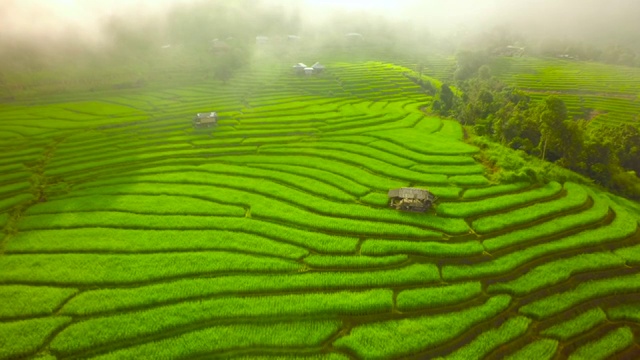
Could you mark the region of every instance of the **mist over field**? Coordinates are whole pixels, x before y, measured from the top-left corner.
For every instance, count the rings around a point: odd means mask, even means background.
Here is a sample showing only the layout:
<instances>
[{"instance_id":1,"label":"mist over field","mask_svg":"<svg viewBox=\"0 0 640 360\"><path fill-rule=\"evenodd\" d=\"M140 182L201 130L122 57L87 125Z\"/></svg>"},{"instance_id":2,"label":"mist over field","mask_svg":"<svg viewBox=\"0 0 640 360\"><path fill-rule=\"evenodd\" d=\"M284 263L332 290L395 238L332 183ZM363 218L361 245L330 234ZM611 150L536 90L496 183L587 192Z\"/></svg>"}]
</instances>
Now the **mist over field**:
<instances>
[{"instance_id":1,"label":"mist over field","mask_svg":"<svg viewBox=\"0 0 640 360\"><path fill-rule=\"evenodd\" d=\"M51 51L53 46L82 47L88 50L104 49L114 42L137 39L156 43L184 41L222 36L226 33L251 37L260 34L332 34L342 31L354 31L369 35L418 39L428 35L448 39L465 40L461 43L470 47L498 34L511 40L567 39L605 46L624 44L635 47L639 46L636 14L640 13L640 2L632 0L573 0L569 1L539 0L491 0L483 1L467 0L439 1L395 0L350 1L322 0L201 1L195 0L113 0L108 2L68 0L7 0L0 3L0 20L3 30L0 36L3 53L26 48L38 51Z\"/></svg>"}]
</instances>

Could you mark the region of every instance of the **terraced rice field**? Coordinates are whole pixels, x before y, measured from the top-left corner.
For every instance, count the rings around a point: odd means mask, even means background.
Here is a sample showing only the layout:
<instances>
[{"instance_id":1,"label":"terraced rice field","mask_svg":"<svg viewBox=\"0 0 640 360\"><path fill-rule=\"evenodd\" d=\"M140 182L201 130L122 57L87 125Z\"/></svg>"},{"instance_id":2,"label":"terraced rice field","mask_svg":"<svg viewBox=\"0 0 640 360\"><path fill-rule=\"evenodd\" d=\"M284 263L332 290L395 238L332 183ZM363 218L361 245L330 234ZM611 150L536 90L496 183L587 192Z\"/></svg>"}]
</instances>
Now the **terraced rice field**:
<instances>
[{"instance_id":1,"label":"terraced rice field","mask_svg":"<svg viewBox=\"0 0 640 360\"><path fill-rule=\"evenodd\" d=\"M640 69L631 67L557 59L523 58L500 58L494 61L492 69L496 76L504 81L530 93L531 97L541 99L546 97L550 94L555 94L562 98L567 105L570 117L587 117L596 124L613 123L627 123L636 124L640 123Z\"/></svg>"},{"instance_id":2,"label":"terraced rice field","mask_svg":"<svg viewBox=\"0 0 640 360\"><path fill-rule=\"evenodd\" d=\"M328 63L325 76L310 78L292 76L287 66L253 69L223 86L207 83L188 87L51 99L50 103L21 103L0 106L2 136L0 221L5 228L0 267L0 359L29 358L63 359L219 358L268 359L508 358L521 359L640 357L640 238L637 215L597 191L575 184L492 184L473 155L480 150L462 141L462 129L454 122L427 117L419 110L431 101L402 75L403 67L370 61L366 63ZM403 213L387 208L387 189L403 186L427 187L440 197L436 209L425 214ZM196 112L218 110L221 124L214 129L193 129L189 121Z\"/></svg>"}]
</instances>

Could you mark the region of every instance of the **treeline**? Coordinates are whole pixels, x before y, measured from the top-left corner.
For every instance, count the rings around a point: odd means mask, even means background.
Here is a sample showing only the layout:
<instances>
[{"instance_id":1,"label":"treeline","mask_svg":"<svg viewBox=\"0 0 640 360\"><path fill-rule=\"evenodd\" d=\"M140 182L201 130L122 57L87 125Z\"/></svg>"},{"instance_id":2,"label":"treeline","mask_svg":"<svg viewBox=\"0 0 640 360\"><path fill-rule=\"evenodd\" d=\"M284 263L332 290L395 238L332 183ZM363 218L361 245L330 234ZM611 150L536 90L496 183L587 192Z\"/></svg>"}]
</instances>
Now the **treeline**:
<instances>
[{"instance_id":1,"label":"treeline","mask_svg":"<svg viewBox=\"0 0 640 360\"><path fill-rule=\"evenodd\" d=\"M637 127L630 124L610 125L589 125L589 118L569 118L565 103L557 96L550 96L543 101L533 101L527 94L492 77L490 68L486 64L478 65L482 62L467 53L459 58L459 67L455 75L458 92L454 92L449 85L443 84L436 94L431 110L441 115L455 118L463 125L472 126L476 135L485 137L516 150L522 150L528 154L553 163L587 176L596 182L619 194L640 201L640 132Z\"/></svg>"}]
</instances>

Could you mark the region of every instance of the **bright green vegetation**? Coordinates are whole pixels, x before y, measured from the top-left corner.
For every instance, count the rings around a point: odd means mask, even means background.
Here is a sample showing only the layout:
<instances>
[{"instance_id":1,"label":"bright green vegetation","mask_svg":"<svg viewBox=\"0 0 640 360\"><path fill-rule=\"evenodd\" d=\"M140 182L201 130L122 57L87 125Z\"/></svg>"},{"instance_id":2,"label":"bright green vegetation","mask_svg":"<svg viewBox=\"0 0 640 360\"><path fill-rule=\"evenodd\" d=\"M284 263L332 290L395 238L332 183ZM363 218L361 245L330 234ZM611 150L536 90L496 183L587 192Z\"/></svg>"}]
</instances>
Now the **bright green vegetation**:
<instances>
[{"instance_id":1,"label":"bright green vegetation","mask_svg":"<svg viewBox=\"0 0 640 360\"><path fill-rule=\"evenodd\" d=\"M628 305L623 305L611 308L607 310L607 314L611 320L628 320L636 322L640 322L640 304L626 304Z\"/></svg>"},{"instance_id":2,"label":"bright green vegetation","mask_svg":"<svg viewBox=\"0 0 640 360\"><path fill-rule=\"evenodd\" d=\"M483 251L483 247L479 242L473 241L457 243L428 242L392 240L385 240L371 239L364 242L360 249L362 254L373 255L410 254L439 257L461 257L473 255L480 255Z\"/></svg>"},{"instance_id":3,"label":"bright green vegetation","mask_svg":"<svg viewBox=\"0 0 640 360\"><path fill-rule=\"evenodd\" d=\"M70 284L99 284L132 283L170 278L217 274L232 272L296 272L301 266L291 260L223 252L196 252L189 253L145 254L131 255L100 255L72 254L50 255L18 255L4 256L0 258L0 282L16 282Z\"/></svg>"},{"instance_id":4,"label":"bright green vegetation","mask_svg":"<svg viewBox=\"0 0 640 360\"><path fill-rule=\"evenodd\" d=\"M583 205L588 199L587 192L579 185L565 182L564 187L567 192L567 196L559 199L546 202L539 203L512 211L481 218L473 221L472 228L479 233L485 233L502 229L513 226L530 223L539 219L577 208Z\"/></svg>"},{"instance_id":5,"label":"bright green vegetation","mask_svg":"<svg viewBox=\"0 0 640 360\"><path fill-rule=\"evenodd\" d=\"M234 357L234 359L251 360L345 360L350 359L345 355L334 353L328 353L330 354L319 355L303 356L301 355L297 356L293 355L285 356L277 356L279 355L270 356L266 355L262 356L248 356Z\"/></svg>"},{"instance_id":6,"label":"bright green vegetation","mask_svg":"<svg viewBox=\"0 0 640 360\"><path fill-rule=\"evenodd\" d=\"M527 203L537 201L555 195L562 189L561 185L555 182L551 182L543 187L536 189L516 194L501 195L492 198L491 201L479 201L455 203L448 203L442 204L437 208L438 214L447 216L464 217L479 215L493 211L501 210Z\"/></svg>"},{"instance_id":7,"label":"bright green vegetation","mask_svg":"<svg viewBox=\"0 0 640 360\"><path fill-rule=\"evenodd\" d=\"M570 117L584 115L584 109L598 110L597 116L592 120L599 124L617 122L632 122L640 109L635 98L639 92L637 83L640 76L636 68L580 61L577 62L550 58L541 59L528 57L514 58L503 57L499 59L492 65L492 69L499 78L526 91L530 91L533 98L539 98L544 96L540 91L552 91L566 102Z\"/></svg>"},{"instance_id":8,"label":"bright green vegetation","mask_svg":"<svg viewBox=\"0 0 640 360\"><path fill-rule=\"evenodd\" d=\"M271 324L247 324L219 325L146 344L116 351L96 358L97 359L117 359L128 358L132 359L151 358L171 358L208 353L222 352L226 350L258 348L258 349L283 348L317 347L340 329L341 323L337 321L312 322L277 323Z\"/></svg>"},{"instance_id":9,"label":"bright green vegetation","mask_svg":"<svg viewBox=\"0 0 640 360\"><path fill-rule=\"evenodd\" d=\"M625 238L636 232L637 225L633 216L626 212L619 210L616 217L612 223L608 225L600 227L594 230L588 230L550 242L543 243L496 258L493 260L473 265L452 265L442 267L443 280L452 280L472 278L478 278L484 276L501 274L514 269L524 264L529 261L545 256L551 255L560 251L578 248L591 245L599 245L614 242Z\"/></svg>"},{"instance_id":10,"label":"bright green vegetation","mask_svg":"<svg viewBox=\"0 0 640 360\"><path fill-rule=\"evenodd\" d=\"M367 358L384 358L409 354L436 346L461 334L472 326L497 315L507 307L512 299L508 296L500 295L489 299L485 304L460 311L437 315L368 324L355 327L348 336L341 338L334 343L336 347L349 349L353 351L359 356Z\"/></svg>"},{"instance_id":11,"label":"bright green vegetation","mask_svg":"<svg viewBox=\"0 0 640 360\"><path fill-rule=\"evenodd\" d=\"M69 200L61 201L50 201L28 209L26 214L40 214L74 212L103 211L118 211L136 213L185 215L216 215L241 217L245 215L245 211L242 207L210 202L205 200L183 197L164 195L152 196L130 195L121 195L116 198L112 196L99 195L95 196L89 196L75 197Z\"/></svg>"},{"instance_id":12,"label":"bright green vegetation","mask_svg":"<svg viewBox=\"0 0 640 360\"><path fill-rule=\"evenodd\" d=\"M478 186L484 186L489 185L489 180L485 177L481 175L455 175L449 177L449 181L453 184L459 186L467 187ZM455 206L453 210L455 212Z\"/></svg>"},{"instance_id":13,"label":"bright green vegetation","mask_svg":"<svg viewBox=\"0 0 640 360\"><path fill-rule=\"evenodd\" d=\"M599 197L594 198L594 205L589 210L576 214L564 216L550 220L538 225L533 226L488 239L483 242L488 251L494 251L506 247L515 245L546 236L549 236L578 227L587 225L596 222L605 218L609 211L609 202Z\"/></svg>"},{"instance_id":14,"label":"bright green vegetation","mask_svg":"<svg viewBox=\"0 0 640 360\"><path fill-rule=\"evenodd\" d=\"M555 354L558 347L558 341L551 339L546 339L542 338L544 339L537 340L527 345L521 349L514 353L504 358L510 360L527 360L534 359L545 360L549 360L553 358Z\"/></svg>"},{"instance_id":15,"label":"bright green vegetation","mask_svg":"<svg viewBox=\"0 0 640 360\"><path fill-rule=\"evenodd\" d=\"M362 292L342 292L327 294L317 294L287 295L268 297L245 297L225 298L188 302L136 312L106 317L100 317L73 324L61 332L50 345L55 352L71 353L97 346L106 345L112 342L121 341L164 331L177 327L206 322L212 320L239 317L268 317L285 316L293 318L299 318L304 316L325 314L330 315L360 315L390 311L392 306L392 292L388 290L373 290Z\"/></svg>"},{"instance_id":16,"label":"bright green vegetation","mask_svg":"<svg viewBox=\"0 0 640 360\"><path fill-rule=\"evenodd\" d=\"M79 229L51 230L37 230L18 233L8 245L6 251L8 253L67 252L91 251L96 252L137 253L154 252L221 250L248 252L263 255L298 259L308 254L308 250L282 241L252 234L220 230L131 230L104 228L81 228ZM315 240L319 243L323 241L324 249L341 252L352 252L356 245L355 240L347 237L317 235ZM305 237L299 237L294 243L305 241Z\"/></svg>"},{"instance_id":17,"label":"bright green vegetation","mask_svg":"<svg viewBox=\"0 0 640 360\"><path fill-rule=\"evenodd\" d=\"M0 229L4 227L7 223L9 219L9 214L7 213L0 213Z\"/></svg>"},{"instance_id":18,"label":"bright green vegetation","mask_svg":"<svg viewBox=\"0 0 640 360\"><path fill-rule=\"evenodd\" d=\"M524 314L535 316L537 318L545 318L569 309L573 306L589 300L609 295L636 292L640 289L640 274L631 275L618 277L601 280L595 280L579 284L575 289L553 295L521 307L519 311Z\"/></svg>"},{"instance_id":19,"label":"bright green vegetation","mask_svg":"<svg viewBox=\"0 0 640 360\"><path fill-rule=\"evenodd\" d=\"M546 263L532 269L522 276L508 282L502 282L491 285L488 290L491 292L502 292L506 291L515 295L521 296L539 289L567 280L575 273L599 270L617 267L623 267L625 263L624 259L609 252L599 252L590 254L583 254Z\"/></svg>"},{"instance_id":20,"label":"bright green vegetation","mask_svg":"<svg viewBox=\"0 0 640 360\"><path fill-rule=\"evenodd\" d=\"M588 331L598 325L607 321L607 316L601 308L593 308L571 319L555 325L541 332L541 334L556 338L562 340L567 340L575 336Z\"/></svg>"},{"instance_id":21,"label":"bright green vegetation","mask_svg":"<svg viewBox=\"0 0 640 360\"><path fill-rule=\"evenodd\" d=\"M614 251L615 254L621 257L626 260L628 264L637 265L640 261L640 244L632 246L618 249Z\"/></svg>"},{"instance_id":22,"label":"bright green vegetation","mask_svg":"<svg viewBox=\"0 0 640 360\"><path fill-rule=\"evenodd\" d=\"M0 200L0 211L6 210L13 207L17 205L24 204L34 199L33 195L29 194L19 194L17 195L11 196Z\"/></svg>"},{"instance_id":23,"label":"bright green vegetation","mask_svg":"<svg viewBox=\"0 0 640 360\"><path fill-rule=\"evenodd\" d=\"M4 304L0 309L0 319L5 318L19 317L41 315L49 315L69 297L77 293L77 289L70 288L38 287L18 285L5 285L0 287L0 303ZM31 301L37 298L37 302Z\"/></svg>"},{"instance_id":24,"label":"bright green vegetation","mask_svg":"<svg viewBox=\"0 0 640 360\"><path fill-rule=\"evenodd\" d=\"M46 342L48 337L55 331L71 321L69 317L59 316L61 317L53 317L24 320L9 322L0 322L0 359L4 359L21 358L36 352Z\"/></svg>"},{"instance_id":25,"label":"bright green vegetation","mask_svg":"<svg viewBox=\"0 0 640 360\"><path fill-rule=\"evenodd\" d=\"M380 257L358 256L332 256L310 255L304 259L305 264L315 268L357 268L380 267L397 265L407 261L408 257L405 255L400 255Z\"/></svg>"},{"instance_id":26,"label":"bright green vegetation","mask_svg":"<svg viewBox=\"0 0 640 360\"><path fill-rule=\"evenodd\" d=\"M502 195L502 194L520 191L532 185L523 181L518 183L506 184L487 187L485 188L473 188L465 190L464 195L464 199L472 199L493 196Z\"/></svg>"},{"instance_id":27,"label":"bright green vegetation","mask_svg":"<svg viewBox=\"0 0 640 360\"><path fill-rule=\"evenodd\" d=\"M633 342L634 338L633 333L629 327L622 327L609 332L599 339L589 343L579 348L568 357L572 360L584 359L595 360L606 359L630 346Z\"/></svg>"},{"instance_id":28,"label":"bright green vegetation","mask_svg":"<svg viewBox=\"0 0 640 360\"><path fill-rule=\"evenodd\" d=\"M326 60L327 72L319 77L292 76L285 51L277 61L256 53L260 61L235 74L224 86L207 74L164 68L160 85L17 99L0 106L0 228L10 222L0 240L0 358L178 358L319 359L425 357L479 358L511 353L515 358L544 359L601 324L604 308L611 321L637 321L635 304L620 306L619 298L639 292L633 268L640 263L635 205L614 199L572 176L539 176L551 179L543 184L495 164L488 148L471 145L459 123L424 114L435 99L411 80L418 60L425 65L423 79L439 90L453 59L440 57L359 62L350 53L346 62ZM401 212L388 208L388 189L407 186L426 188L439 198L434 208L425 213ZM190 123L195 112L218 111L218 127L194 129ZM585 304L592 310L565 321L573 307ZM202 52L202 62L207 63L212 54ZM591 272L600 280L585 283ZM615 337L605 338L617 348Z\"/></svg>"},{"instance_id":29,"label":"bright green vegetation","mask_svg":"<svg viewBox=\"0 0 640 360\"><path fill-rule=\"evenodd\" d=\"M485 356L498 347L524 334L532 320L522 316L518 316L509 319L498 328L491 329L481 334L470 343L442 359L459 359L459 360L484 358Z\"/></svg>"},{"instance_id":30,"label":"bright green vegetation","mask_svg":"<svg viewBox=\"0 0 640 360\"><path fill-rule=\"evenodd\" d=\"M426 264L416 264L404 268L389 270L349 272L313 272L289 274L221 276L208 279L204 278L187 279L178 281L140 287L91 290L78 295L67 303L61 311L66 314L78 314L82 315L119 310L216 295L267 292L315 290L320 289L327 290L376 288L397 285L426 285L440 280L436 265Z\"/></svg>"},{"instance_id":31,"label":"bright green vegetation","mask_svg":"<svg viewBox=\"0 0 640 360\"><path fill-rule=\"evenodd\" d=\"M399 293L396 300L399 311L407 311L451 305L478 297L481 293L482 289L480 282L468 282L466 283L454 284L445 286L420 289L405 290Z\"/></svg>"}]
</instances>

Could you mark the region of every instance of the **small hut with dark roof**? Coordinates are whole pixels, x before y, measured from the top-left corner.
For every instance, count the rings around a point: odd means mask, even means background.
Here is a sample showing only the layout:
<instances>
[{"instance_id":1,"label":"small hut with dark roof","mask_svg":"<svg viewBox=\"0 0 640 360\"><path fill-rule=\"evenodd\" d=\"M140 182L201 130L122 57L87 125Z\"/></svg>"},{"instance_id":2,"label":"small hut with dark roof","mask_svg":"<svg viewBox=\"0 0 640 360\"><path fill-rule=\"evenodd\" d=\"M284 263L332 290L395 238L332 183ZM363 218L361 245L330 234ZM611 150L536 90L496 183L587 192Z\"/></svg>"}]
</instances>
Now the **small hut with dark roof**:
<instances>
[{"instance_id":1,"label":"small hut with dark roof","mask_svg":"<svg viewBox=\"0 0 640 360\"><path fill-rule=\"evenodd\" d=\"M424 212L432 206L436 199L436 197L427 190L416 188L400 188L389 190L388 194L389 200L389 206L399 210L419 212Z\"/></svg>"}]
</instances>

